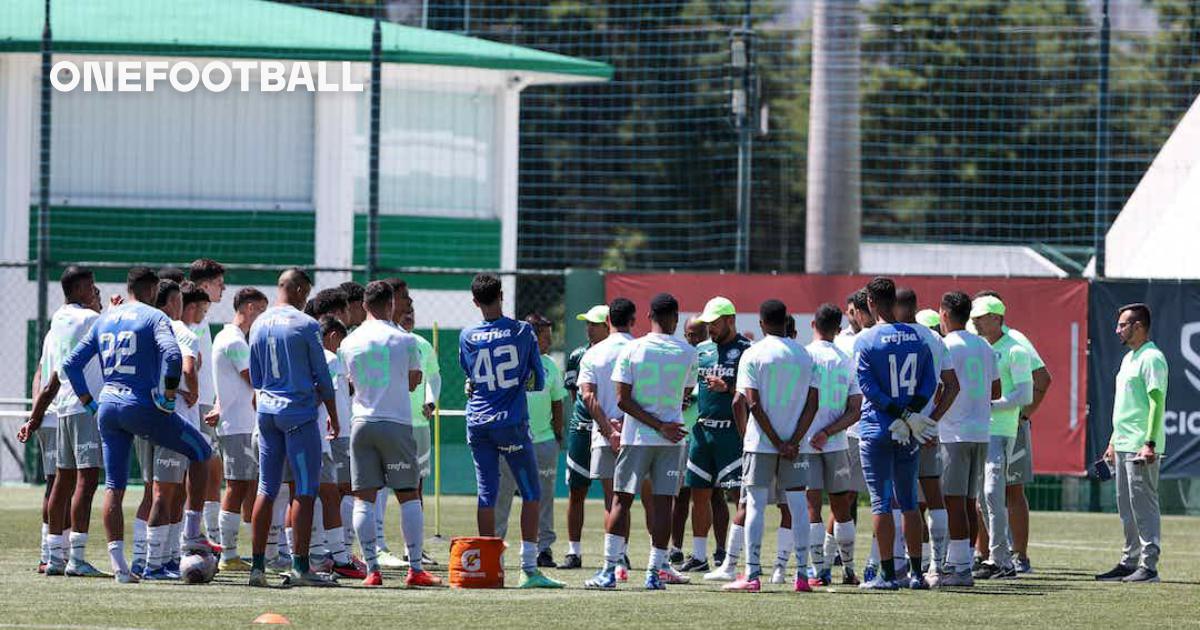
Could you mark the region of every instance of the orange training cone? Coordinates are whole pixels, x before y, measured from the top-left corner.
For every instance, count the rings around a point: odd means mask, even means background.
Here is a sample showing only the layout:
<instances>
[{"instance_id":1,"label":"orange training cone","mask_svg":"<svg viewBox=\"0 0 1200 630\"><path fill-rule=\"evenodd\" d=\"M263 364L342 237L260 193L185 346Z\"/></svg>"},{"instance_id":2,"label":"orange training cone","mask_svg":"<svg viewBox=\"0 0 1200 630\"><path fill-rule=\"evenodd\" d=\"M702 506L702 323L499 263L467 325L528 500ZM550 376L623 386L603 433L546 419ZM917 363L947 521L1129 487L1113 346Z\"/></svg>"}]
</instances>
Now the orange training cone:
<instances>
[{"instance_id":1,"label":"orange training cone","mask_svg":"<svg viewBox=\"0 0 1200 630\"><path fill-rule=\"evenodd\" d=\"M268 612L262 614L255 619L252 623L259 624L286 625L290 625L290 621L282 615Z\"/></svg>"}]
</instances>

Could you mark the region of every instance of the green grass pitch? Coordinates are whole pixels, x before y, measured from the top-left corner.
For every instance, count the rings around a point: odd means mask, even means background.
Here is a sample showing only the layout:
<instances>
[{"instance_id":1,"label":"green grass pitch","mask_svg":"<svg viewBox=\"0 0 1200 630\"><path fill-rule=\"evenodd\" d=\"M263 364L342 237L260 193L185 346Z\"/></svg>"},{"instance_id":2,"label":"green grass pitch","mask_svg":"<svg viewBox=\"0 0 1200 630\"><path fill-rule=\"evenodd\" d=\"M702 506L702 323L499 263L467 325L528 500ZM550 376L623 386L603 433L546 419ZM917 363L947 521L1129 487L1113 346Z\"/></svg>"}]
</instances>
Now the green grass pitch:
<instances>
[{"instance_id":1,"label":"green grass pitch","mask_svg":"<svg viewBox=\"0 0 1200 630\"><path fill-rule=\"evenodd\" d=\"M995 582L957 591L865 593L846 586L803 595L790 592L790 586L765 585L762 594L723 593L713 584L673 586L665 592L641 592L638 569L617 592L589 592L580 586L601 558L600 504L588 504L584 571L547 571L570 585L566 591L521 592L514 589L488 591L404 590L400 573L385 573L385 588L369 590L348 584L338 589L253 589L243 586L244 575L221 574L211 585L156 584L118 585L108 579L47 578L36 574L40 488L0 488L0 628L155 628L174 629L247 627L256 616L267 611L286 615L296 627L356 629L380 627L439 628L668 628L926 627L965 628L1006 626L1010 628L1121 627L1153 626L1171 628L1200 625L1200 519L1183 517L1164 518L1162 585L1095 584L1091 575L1110 567L1119 556L1120 521L1112 514L1034 513L1031 553L1036 573L1013 581ZM474 527L473 498L443 498L442 533L470 534ZM638 506L630 552L635 567L643 566L649 546ZM92 522L89 558L99 567L108 569L98 509ZM556 546L556 558L565 552L564 501L558 500L560 541ZM401 542L397 508L389 513L389 541ZM772 509L766 539L767 556L773 557L776 514ZM431 542L429 550L444 566L449 548L446 542ZM868 548L867 532L859 530L859 566ZM126 514L141 489L131 489ZM517 569L509 566L509 585L515 585ZM433 535L432 511L427 518L428 534ZM246 528L240 540L248 547Z\"/></svg>"}]
</instances>

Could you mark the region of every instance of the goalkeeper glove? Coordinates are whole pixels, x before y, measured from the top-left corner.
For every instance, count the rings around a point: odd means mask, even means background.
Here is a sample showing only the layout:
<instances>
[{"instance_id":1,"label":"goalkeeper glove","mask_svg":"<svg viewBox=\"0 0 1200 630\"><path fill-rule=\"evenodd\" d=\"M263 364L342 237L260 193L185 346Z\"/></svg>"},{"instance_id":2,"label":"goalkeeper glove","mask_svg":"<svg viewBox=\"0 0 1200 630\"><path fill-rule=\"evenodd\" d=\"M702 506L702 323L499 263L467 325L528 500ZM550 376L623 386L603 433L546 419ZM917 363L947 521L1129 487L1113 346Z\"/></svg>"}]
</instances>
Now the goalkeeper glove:
<instances>
[{"instance_id":1,"label":"goalkeeper glove","mask_svg":"<svg viewBox=\"0 0 1200 630\"><path fill-rule=\"evenodd\" d=\"M154 406L165 414L172 414L175 410L176 402L174 398L168 399L157 389L152 392L152 397Z\"/></svg>"},{"instance_id":2,"label":"goalkeeper glove","mask_svg":"<svg viewBox=\"0 0 1200 630\"><path fill-rule=\"evenodd\" d=\"M925 444L938 436L937 423L930 418L920 413L912 412L905 415L905 422L908 426L913 437L921 444Z\"/></svg>"},{"instance_id":3,"label":"goalkeeper glove","mask_svg":"<svg viewBox=\"0 0 1200 630\"><path fill-rule=\"evenodd\" d=\"M909 444L911 437L911 432L907 423L901 419L896 419L889 427L891 438L898 443L904 445Z\"/></svg>"}]
</instances>

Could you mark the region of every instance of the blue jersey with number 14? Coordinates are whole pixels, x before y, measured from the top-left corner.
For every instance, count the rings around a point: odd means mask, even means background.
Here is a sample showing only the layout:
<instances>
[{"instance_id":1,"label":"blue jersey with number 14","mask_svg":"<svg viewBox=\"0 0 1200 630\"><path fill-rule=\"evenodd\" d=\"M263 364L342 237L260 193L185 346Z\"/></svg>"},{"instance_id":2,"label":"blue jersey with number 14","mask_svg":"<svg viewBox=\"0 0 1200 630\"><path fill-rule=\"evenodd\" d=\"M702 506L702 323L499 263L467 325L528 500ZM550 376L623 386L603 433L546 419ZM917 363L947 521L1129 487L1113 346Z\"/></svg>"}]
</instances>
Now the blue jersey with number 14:
<instances>
[{"instance_id":1,"label":"blue jersey with number 14","mask_svg":"<svg viewBox=\"0 0 1200 630\"><path fill-rule=\"evenodd\" d=\"M854 346L857 378L863 397L860 433L862 438L873 438L887 433L887 428L906 409L919 412L926 402L932 398L937 385L937 376L929 349L917 331L910 325L901 323L881 323L863 331L856 337Z\"/></svg>"},{"instance_id":2,"label":"blue jersey with number 14","mask_svg":"<svg viewBox=\"0 0 1200 630\"><path fill-rule=\"evenodd\" d=\"M532 390L542 390L545 377L535 333L529 324L504 317L461 331L460 337L460 364L472 389L466 408L466 422L469 427L479 426L504 427L528 422L526 389L532 377Z\"/></svg>"}]
</instances>

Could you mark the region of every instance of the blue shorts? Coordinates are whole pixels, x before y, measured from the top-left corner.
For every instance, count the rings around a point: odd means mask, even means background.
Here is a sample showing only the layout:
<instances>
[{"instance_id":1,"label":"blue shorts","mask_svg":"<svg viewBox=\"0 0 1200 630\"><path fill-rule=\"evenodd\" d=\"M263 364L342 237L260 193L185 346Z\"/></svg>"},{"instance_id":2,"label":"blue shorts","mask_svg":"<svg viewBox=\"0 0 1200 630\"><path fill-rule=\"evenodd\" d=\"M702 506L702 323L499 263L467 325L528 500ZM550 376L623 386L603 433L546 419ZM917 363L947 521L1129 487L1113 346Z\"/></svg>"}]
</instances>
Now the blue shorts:
<instances>
[{"instance_id":1,"label":"blue shorts","mask_svg":"<svg viewBox=\"0 0 1200 630\"><path fill-rule=\"evenodd\" d=\"M105 488L123 491L127 486L129 474L129 459L134 437L141 437L156 445L178 452L194 462L207 460L212 454L212 450L201 432L176 413L166 414L151 405L142 405L110 402L100 404L97 416L106 471Z\"/></svg>"},{"instance_id":2,"label":"blue shorts","mask_svg":"<svg viewBox=\"0 0 1200 630\"><path fill-rule=\"evenodd\" d=\"M259 433L259 463L260 475L257 494L275 498L282 482L284 461L288 463L293 475L296 496L315 496L318 488L322 459L322 436L315 415L307 422L297 422L294 417L284 419L274 414L258 413L257 418Z\"/></svg>"},{"instance_id":3,"label":"blue shorts","mask_svg":"<svg viewBox=\"0 0 1200 630\"><path fill-rule=\"evenodd\" d=\"M509 466L523 501L537 501L540 497L538 469L528 425L523 423L517 426L497 427L468 427L467 438L475 464L478 493L478 506L490 508L495 506L498 497L499 477L499 458L502 453Z\"/></svg>"},{"instance_id":4,"label":"blue shorts","mask_svg":"<svg viewBox=\"0 0 1200 630\"><path fill-rule=\"evenodd\" d=\"M918 484L919 445L914 441L906 446L893 441L888 433L878 436L861 438L859 445L864 476L870 493L872 514L888 514L892 509L894 500L902 511L917 510Z\"/></svg>"}]
</instances>

